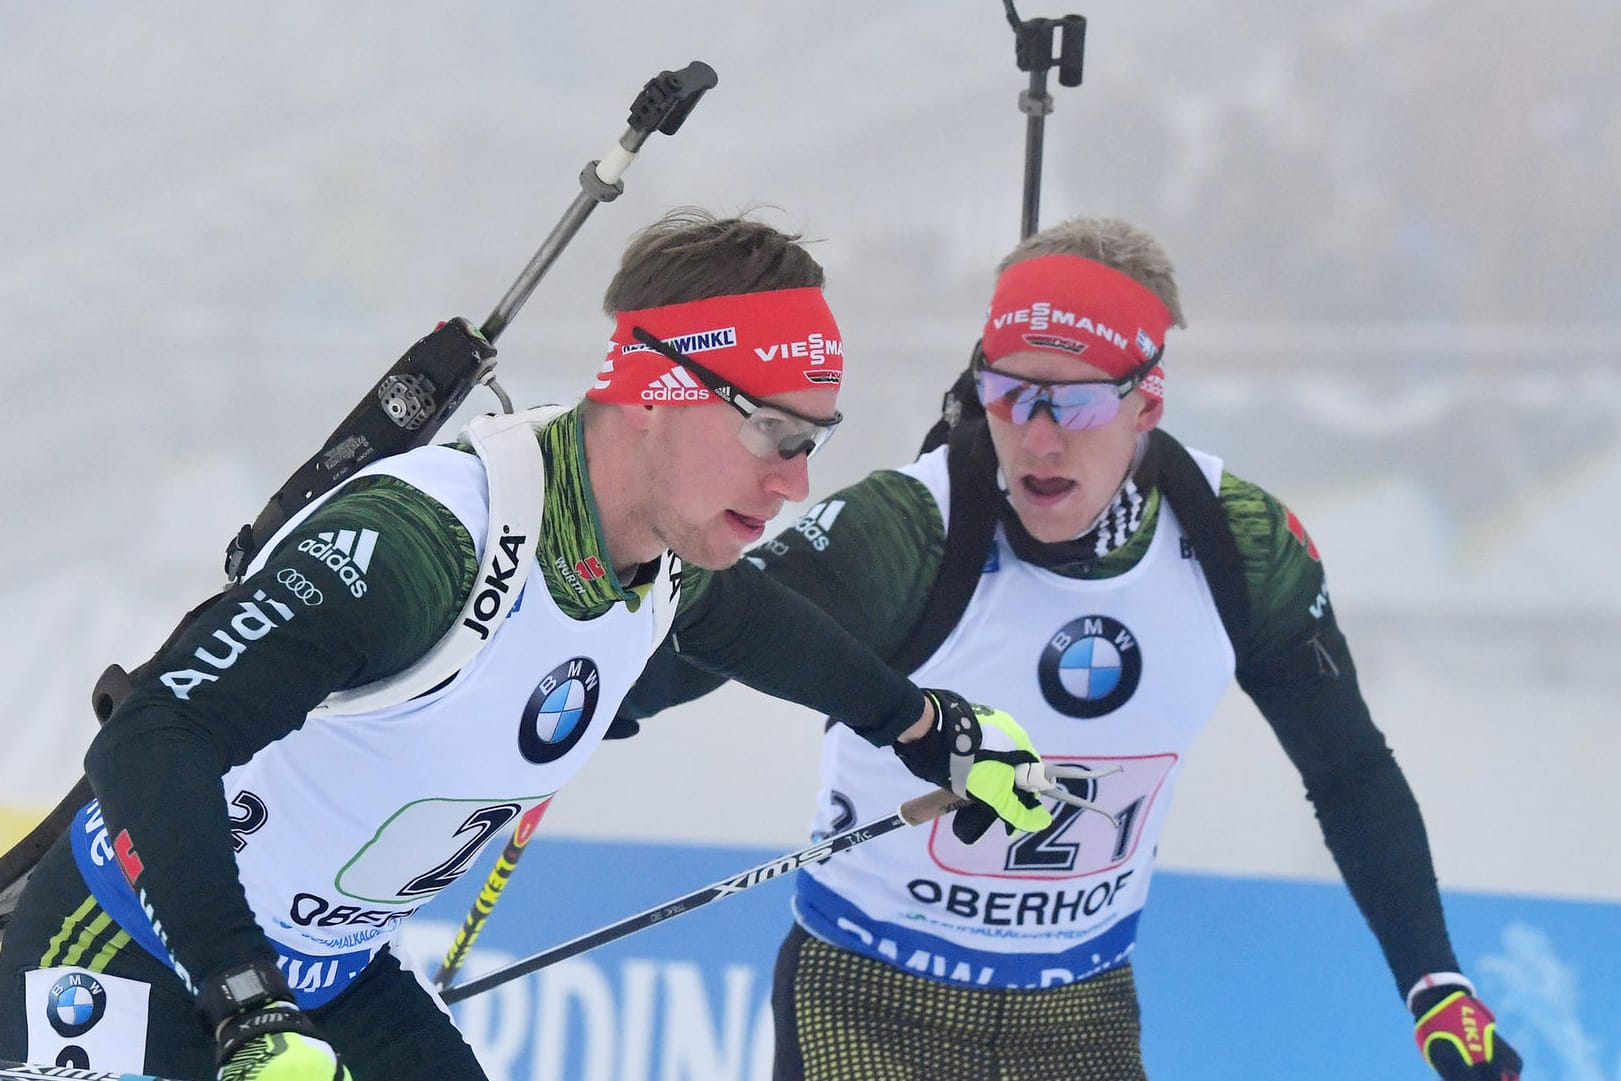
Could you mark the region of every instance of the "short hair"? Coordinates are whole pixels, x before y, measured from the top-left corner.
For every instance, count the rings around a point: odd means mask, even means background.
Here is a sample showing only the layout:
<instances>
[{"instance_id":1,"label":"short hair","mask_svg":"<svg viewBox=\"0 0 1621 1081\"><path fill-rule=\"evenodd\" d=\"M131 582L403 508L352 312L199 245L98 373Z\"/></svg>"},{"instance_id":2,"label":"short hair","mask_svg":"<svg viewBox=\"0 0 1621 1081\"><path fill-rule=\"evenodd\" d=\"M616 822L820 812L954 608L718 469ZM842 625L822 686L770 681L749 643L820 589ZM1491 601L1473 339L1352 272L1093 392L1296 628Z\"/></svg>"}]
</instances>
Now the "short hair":
<instances>
[{"instance_id":1,"label":"short hair","mask_svg":"<svg viewBox=\"0 0 1621 1081\"><path fill-rule=\"evenodd\" d=\"M624 250L619 268L605 291L603 310L609 314L706 299L712 297L825 285L824 270L801 244L802 237L744 217L721 218L696 207L678 207L635 235Z\"/></svg>"},{"instance_id":2,"label":"short hair","mask_svg":"<svg viewBox=\"0 0 1621 1081\"><path fill-rule=\"evenodd\" d=\"M1015 246L996 268L999 275L1017 263L1037 257L1060 254L1079 256L1108 266L1130 277L1155 293L1170 311L1174 326L1186 327L1171 259L1158 240L1146 231L1118 217L1075 217L1039 231Z\"/></svg>"}]
</instances>

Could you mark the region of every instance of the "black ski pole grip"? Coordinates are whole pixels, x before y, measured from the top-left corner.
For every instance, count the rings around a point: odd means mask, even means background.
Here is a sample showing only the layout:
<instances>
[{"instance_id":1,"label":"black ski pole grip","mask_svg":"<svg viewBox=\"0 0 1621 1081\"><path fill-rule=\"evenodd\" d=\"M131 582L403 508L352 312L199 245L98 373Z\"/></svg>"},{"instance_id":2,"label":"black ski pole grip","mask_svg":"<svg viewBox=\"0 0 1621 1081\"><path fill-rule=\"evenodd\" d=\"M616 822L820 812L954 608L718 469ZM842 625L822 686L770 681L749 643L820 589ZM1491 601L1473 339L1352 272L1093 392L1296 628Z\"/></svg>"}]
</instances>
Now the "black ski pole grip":
<instances>
[{"instance_id":1,"label":"black ski pole grip","mask_svg":"<svg viewBox=\"0 0 1621 1081\"><path fill-rule=\"evenodd\" d=\"M647 139L656 131L671 135L679 128L703 94L719 82L713 68L700 61L694 61L679 71L663 71L647 82L631 106L626 129L603 159L590 161L580 174L581 190L530 261L479 328L488 341L494 342L525 302L548 269L599 203L611 201L624 190L621 178Z\"/></svg>"},{"instance_id":2,"label":"black ski pole grip","mask_svg":"<svg viewBox=\"0 0 1621 1081\"><path fill-rule=\"evenodd\" d=\"M1060 85L1067 87L1079 86L1082 80L1086 30L1086 17L1070 13L1057 20L1060 30L1059 53L1057 59Z\"/></svg>"},{"instance_id":3,"label":"black ski pole grip","mask_svg":"<svg viewBox=\"0 0 1621 1081\"><path fill-rule=\"evenodd\" d=\"M656 130L667 135L674 135L706 91L717 86L718 76L709 64L695 60L679 71L663 71L648 82L630 109L628 123L631 128L647 136Z\"/></svg>"}]
</instances>

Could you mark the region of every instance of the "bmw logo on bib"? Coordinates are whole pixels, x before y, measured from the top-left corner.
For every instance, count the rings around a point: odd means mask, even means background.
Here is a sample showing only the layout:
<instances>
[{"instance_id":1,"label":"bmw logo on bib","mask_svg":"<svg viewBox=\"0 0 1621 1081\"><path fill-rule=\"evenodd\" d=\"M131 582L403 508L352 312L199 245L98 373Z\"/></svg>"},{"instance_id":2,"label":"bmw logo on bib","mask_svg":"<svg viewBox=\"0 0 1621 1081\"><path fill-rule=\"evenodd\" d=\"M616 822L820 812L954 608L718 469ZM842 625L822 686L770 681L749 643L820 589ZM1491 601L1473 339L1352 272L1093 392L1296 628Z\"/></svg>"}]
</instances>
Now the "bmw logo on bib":
<instances>
[{"instance_id":1,"label":"bmw logo on bib","mask_svg":"<svg viewBox=\"0 0 1621 1081\"><path fill-rule=\"evenodd\" d=\"M589 727L597 705L600 682L597 666L589 658L575 657L559 665L543 678L532 693L525 707L519 731L519 749L526 760L538 764L553 762L561 758L579 742Z\"/></svg>"},{"instance_id":2,"label":"bmw logo on bib","mask_svg":"<svg viewBox=\"0 0 1621 1081\"><path fill-rule=\"evenodd\" d=\"M1038 663L1039 686L1046 701L1059 712L1072 717L1093 718L1104 716L1123 705L1133 695L1140 679L1142 662L1135 638L1123 624L1106 616L1090 615L1070 621L1048 640Z\"/></svg>"},{"instance_id":3,"label":"bmw logo on bib","mask_svg":"<svg viewBox=\"0 0 1621 1081\"><path fill-rule=\"evenodd\" d=\"M50 987L47 997L47 1016L52 1028L63 1037L70 1038L81 1036L95 1026L106 1011L106 991L98 980L88 973L72 972L61 977Z\"/></svg>"}]
</instances>

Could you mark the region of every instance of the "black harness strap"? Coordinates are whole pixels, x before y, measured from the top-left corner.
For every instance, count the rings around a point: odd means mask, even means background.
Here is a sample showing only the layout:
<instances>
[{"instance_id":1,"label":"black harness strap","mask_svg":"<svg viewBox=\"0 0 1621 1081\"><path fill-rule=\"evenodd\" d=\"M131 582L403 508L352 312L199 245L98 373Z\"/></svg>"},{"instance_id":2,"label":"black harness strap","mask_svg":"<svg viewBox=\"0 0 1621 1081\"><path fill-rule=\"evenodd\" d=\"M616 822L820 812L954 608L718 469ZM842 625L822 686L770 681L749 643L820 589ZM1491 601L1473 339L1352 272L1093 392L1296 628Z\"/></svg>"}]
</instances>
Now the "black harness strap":
<instances>
[{"instance_id":1,"label":"black harness strap","mask_svg":"<svg viewBox=\"0 0 1621 1081\"><path fill-rule=\"evenodd\" d=\"M1220 499L1196 461L1178 440L1156 428L1149 437L1160 458L1158 485L1181 523L1199 562L1230 640L1238 647L1247 639L1250 622L1250 601L1243 563Z\"/></svg>"},{"instance_id":2,"label":"black harness strap","mask_svg":"<svg viewBox=\"0 0 1621 1081\"><path fill-rule=\"evenodd\" d=\"M924 610L904 640L887 659L894 669L908 673L916 670L938 649L959 622L979 581L994 536L996 517L994 501L996 462L983 419L965 420L950 430L947 454L950 479L950 501L944 558Z\"/></svg>"}]
</instances>

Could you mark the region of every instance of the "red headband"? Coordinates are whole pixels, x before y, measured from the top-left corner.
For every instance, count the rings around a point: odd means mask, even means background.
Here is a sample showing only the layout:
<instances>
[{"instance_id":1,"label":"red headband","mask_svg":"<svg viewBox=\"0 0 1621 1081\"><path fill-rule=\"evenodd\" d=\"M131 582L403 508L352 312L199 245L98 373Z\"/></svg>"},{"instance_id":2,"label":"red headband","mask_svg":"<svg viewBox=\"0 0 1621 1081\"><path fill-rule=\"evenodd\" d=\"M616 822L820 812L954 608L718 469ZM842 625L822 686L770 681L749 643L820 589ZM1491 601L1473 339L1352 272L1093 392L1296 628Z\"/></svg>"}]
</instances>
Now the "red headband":
<instances>
[{"instance_id":1,"label":"red headband","mask_svg":"<svg viewBox=\"0 0 1621 1081\"><path fill-rule=\"evenodd\" d=\"M705 386L658 351L641 343L632 331L639 326L755 398L840 384L842 376L842 338L820 288L808 287L709 298L685 303L618 313L610 350L587 397L599 401L624 404L690 405L719 400Z\"/></svg>"},{"instance_id":2,"label":"red headband","mask_svg":"<svg viewBox=\"0 0 1621 1081\"><path fill-rule=\"evenodd\" d=\"M1054 353L1083 361L1120 380L1160 351L1173 317L1164 302L1150 289L1126 275L1093 260L1062 254L1036 257L1016 263L999 276L987 314L981 342L987 363L992 365L1011 354L1030 351ZM1163 396L1163 372L1157 364L1139 387L1144 393L1157 398Z\"/></svg>"}]
</instances>

